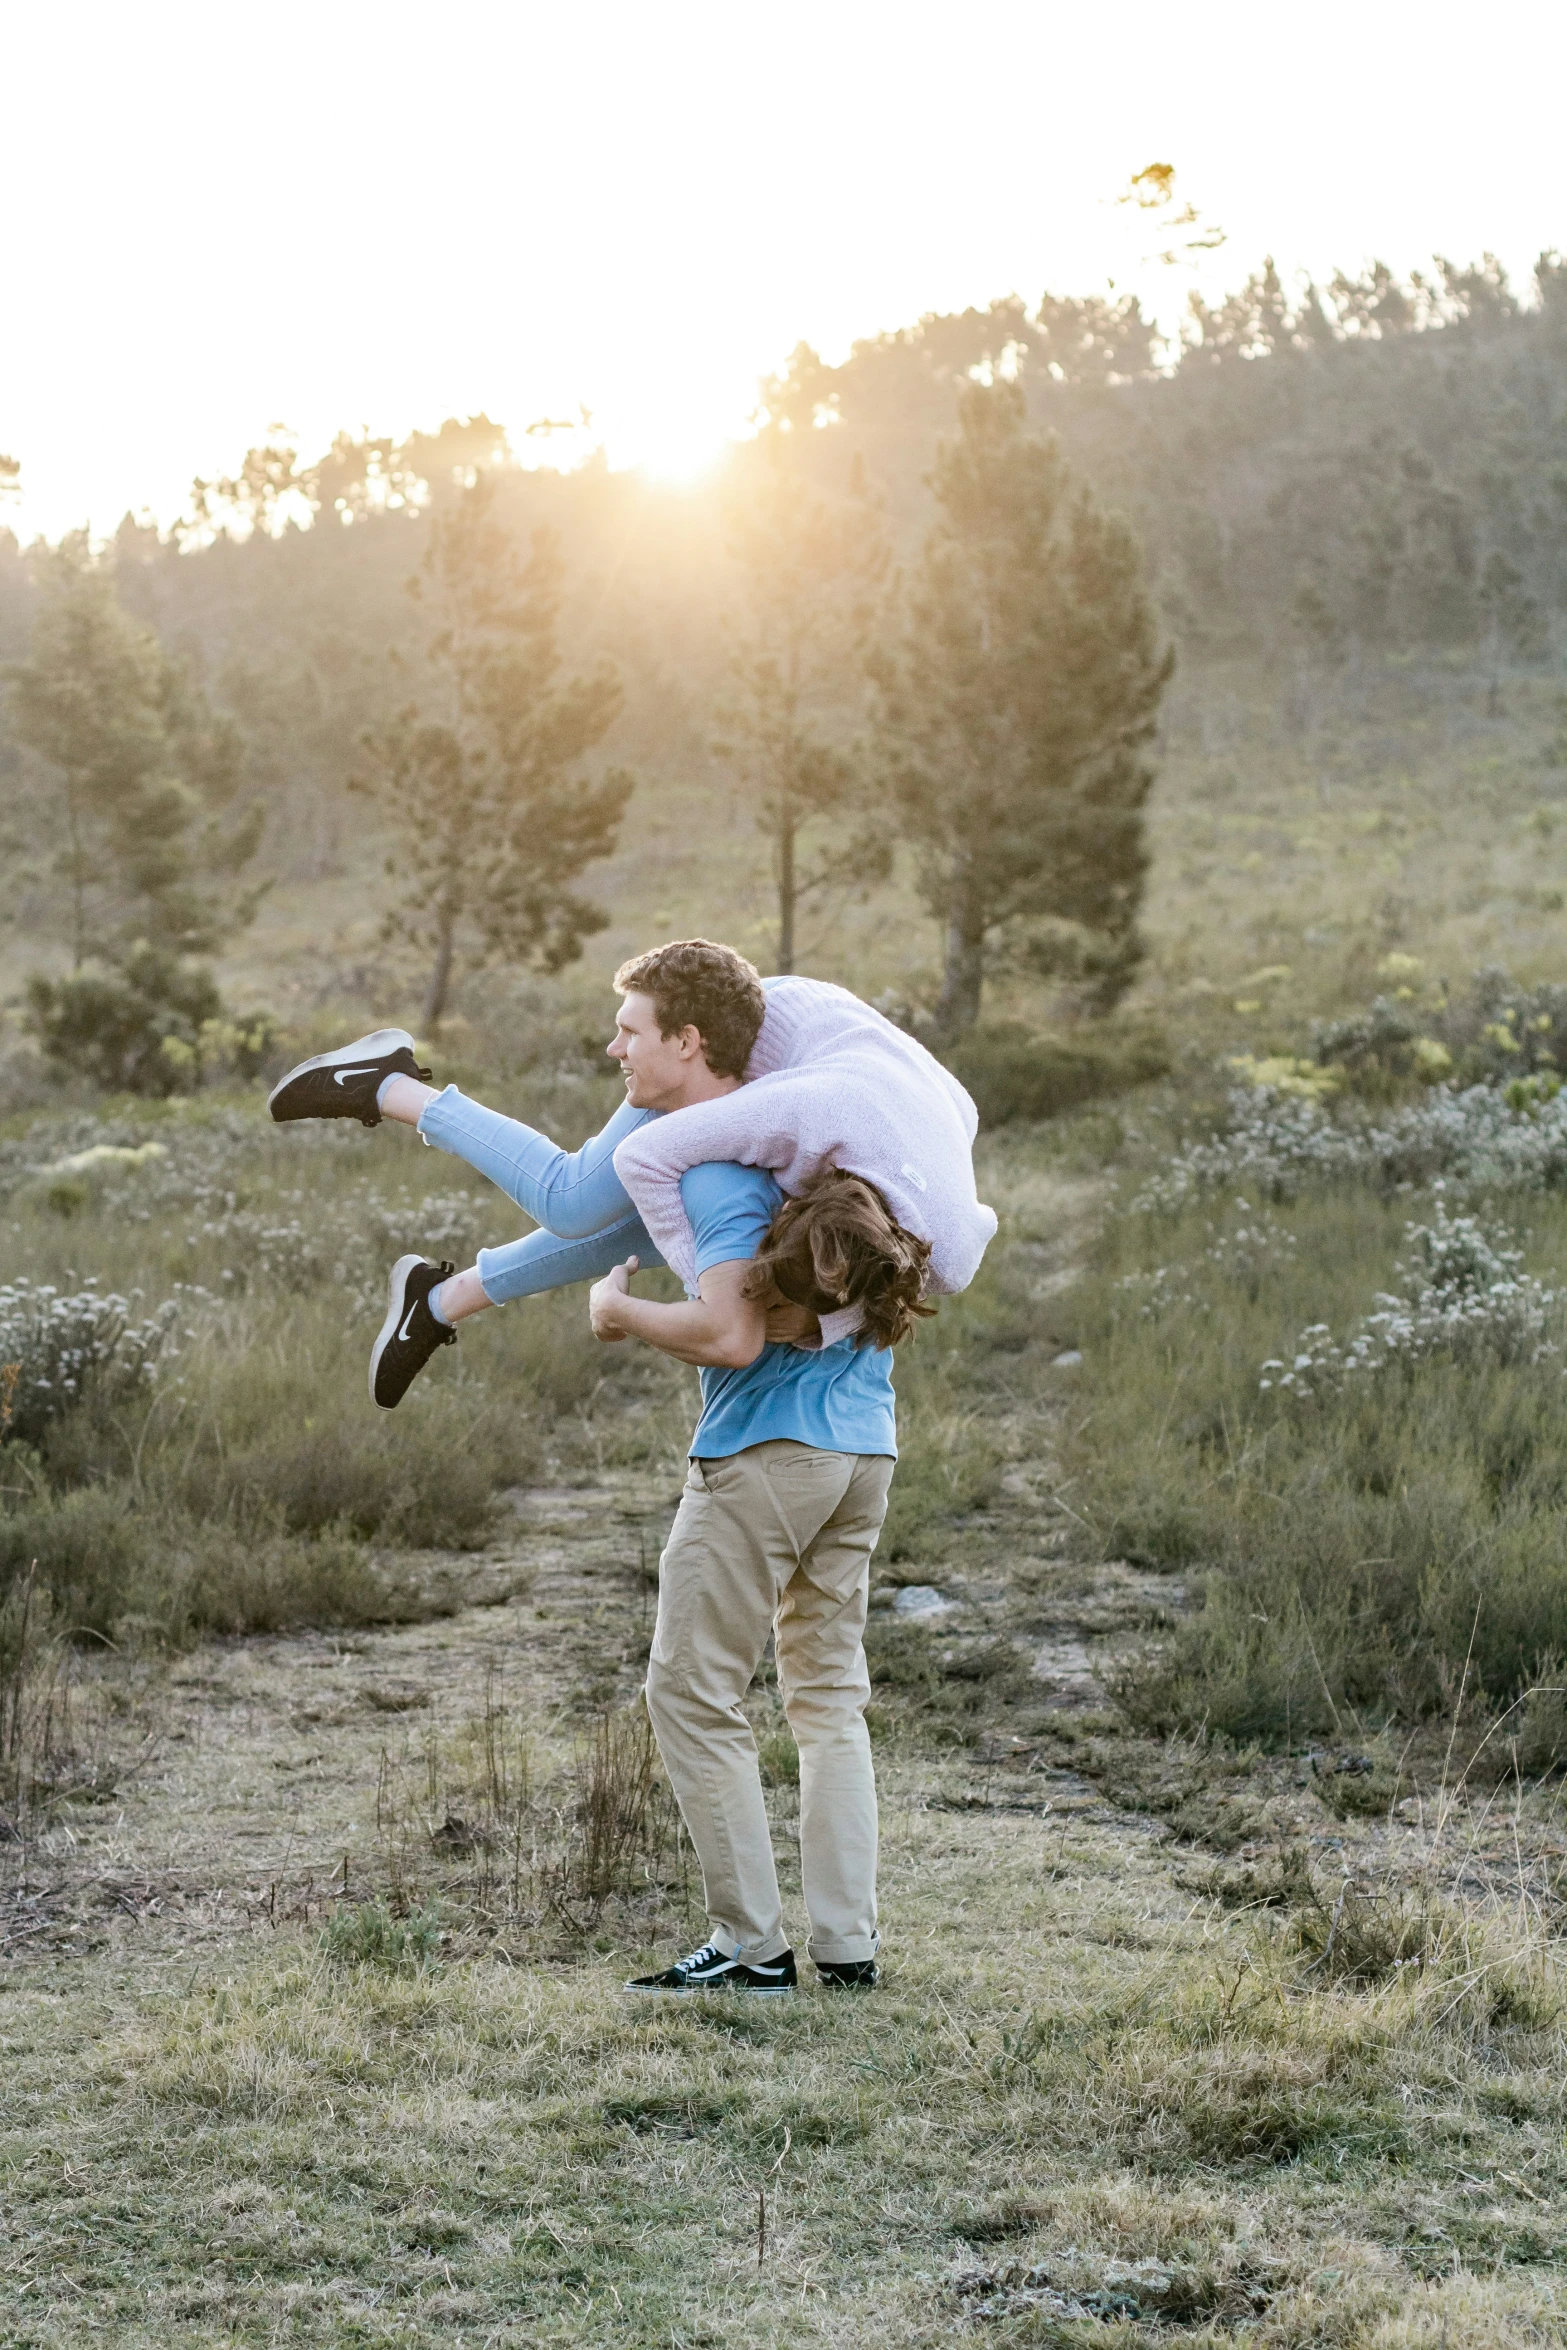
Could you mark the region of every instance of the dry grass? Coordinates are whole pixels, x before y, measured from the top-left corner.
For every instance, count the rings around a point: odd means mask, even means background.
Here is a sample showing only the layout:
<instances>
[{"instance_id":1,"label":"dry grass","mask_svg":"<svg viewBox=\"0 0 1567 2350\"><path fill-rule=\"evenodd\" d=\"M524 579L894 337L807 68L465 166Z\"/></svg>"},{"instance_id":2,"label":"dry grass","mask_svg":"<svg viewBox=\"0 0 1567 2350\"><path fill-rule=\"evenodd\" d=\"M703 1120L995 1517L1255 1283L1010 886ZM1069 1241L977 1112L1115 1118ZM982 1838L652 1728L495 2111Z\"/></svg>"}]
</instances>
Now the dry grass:
<instances>
[{"instance_id":1,"label":"dry grass","mask_svg":"<svg viewBox=\"0 0 1567 2350\"><path fill-rule=\"evenodd\" d=\"M868 2000L805 1988L792 2004L628 2002L623 1976L701 1929L628 1700L646 1635L645 1506L668 1495L618 1479L527 1499L490 1571L511 1603L393 1630L244 1642L192 1657L165 1683L127 1665L117 1722L126 1749L161 1735L114 1808L66 1806L23 1864L34 1889L75 1877L50 1934L20 1937L1 2011L8 2338L46 2350L104 2331L121 2341L828 2344L1050 2343L1249 2340L1266 2346L1543 2343L1559 2337L1555 2266L1567 2226L1550 1804L1460 1793L1424 1826L1328 1813L1310 1780L1258 1783L1302 1859L1280 1861L1273 1829L1220 1864L1105 1798L1103 1779L1146 1751L1084 1713L1074 1739L1017 1744L1002 1713L957 1753L924 1743L918 1691L883 1759L887 1980ZM926 1630L935 1684L1009 1621L1005 1596L986 1603L972 1551L962 1631ZM792 1917L794 1789L779 1771L771 1796ZM12 1850L7 1930L45 1915ZM1204 1758L1174 1749L1162 1768L1198 1802ZM753 1693L763 1744L780 1735L771 1691Z\"/></svg>"},{"instance_id":2,"label":"dry grass","mask_svg":"<svg viewBox=\"0 0 1567 2350\"><path fill-rule=\"evenodd\" d=\"M906 1452L880 1574L940 1586L958 1605L923 1626L877 1609L873 1721L884 1801L886 1981L873 1997L633 2005L623 1977L702 1933L699 1893L634 1705L650 1624L649 1567L675 1499L690 1382L609 1367L554 1308L488 1318L434 1374L396 1509L378 1517L387 1463L355 1410L364 1335L317 1302L337 1273L229 1283L285 1188L276 1172L192 1221L18 1193L3 1215L35 1274L195 1280L227 1301L200 1342L203 1404L138 1452L134 1519L158 1554L221 1485L222 1525L174 1588L205 1595L161 1631L273 1626L172 1657L146 1622L100 1661L12 1637L0 1656L12 1794L29 1773L22 1842L0 1838L0 2341L19 2345L481 2344L928 2350L944 2344L1255 2343L1262 2350L1503 2350L1567 2340L1560 2281L1567 2246L1560 1797L1466 1767L1470 1748L1349 1723L1318 1758L1223 1744L1202 1721L1141 1737L1105 1707L1104 1674L1134 1639L1176 1640L1188 1603L1176 1576L1093 1558L1093 1499L1067 1468L1100 1366L1070 1272L1141 1105L1049 1135L1009 1132L988 1146L983 1188L1010 1211L1009 1251L899 1368ZM1200 1097L1210 1050L1290 1041L1397 945L1457 971L1506 950L1543 958L1558 836L1533 822L1544 698L1527 685L1498 733L1459 680L1393 677L1302 743L1254 679L1234 679L1228 711L1177 709L1157 813L1151 992L1181 1022ZM678 794L630 828L602 963L651 936L711 928L716 853L730 935L767 957L754 841L738 815L714 838ZM358 883L280 897L244 949L272 1000L320 1022L321 993L354 999ZM405 1185L380 1136L326 1169L348 1319L374 1313L352 1289L402 1210L367 1198ZM848 910L832 971L871 990L928 983L932 943L897 900ZM102 1561L140 1430L82 1424L52 1467ZM797 1775L768 1675L751 1697L791 1920L798 1932ZM512 1015L477 1003L449 1041L481 1091ZM1551 1765L1562 1744L1559 1700L1538 1699L1496 1744ZM364 1623L349 1568L410 1594L402 1625ZM560 1054L599 1014L590 973L560 991ZM1140 1510L1184 1499L1128 1448L1122 1480ZM503 1099L588 1109L585 1079L530 1093L531 1075ZM272 1481L288 1506L265 1526L249 1498ZM485 1433L445 1475L454 1426ZM1252 1377L1250 1326L1227 1339ZM1087 1371L1053 1362L1089 1339Z\"/></svg>"}]
</instances>

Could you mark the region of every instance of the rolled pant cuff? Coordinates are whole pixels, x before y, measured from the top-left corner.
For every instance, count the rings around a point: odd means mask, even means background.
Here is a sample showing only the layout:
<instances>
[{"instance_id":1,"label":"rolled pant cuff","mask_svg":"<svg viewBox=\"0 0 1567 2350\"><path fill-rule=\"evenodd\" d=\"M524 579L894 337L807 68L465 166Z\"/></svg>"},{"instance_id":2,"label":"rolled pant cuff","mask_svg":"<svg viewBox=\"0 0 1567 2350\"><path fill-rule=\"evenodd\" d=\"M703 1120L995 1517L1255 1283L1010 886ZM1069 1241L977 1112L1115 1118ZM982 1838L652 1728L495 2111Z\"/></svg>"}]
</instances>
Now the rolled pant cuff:
<instances>
[{"instance_id":1,"label":"rolled pant cuff","mask_svg":"<svg viewBox=\"0 0 1567 2350\"><path fill-rule=\"evenodd\" d=\"M813 1937L808 1944L808 1952L812 1962L831 1964L857 1964L866 1962L876 1957L881 1946L880 1934L830 1940L823 1940Z\"/></svg>"},{"instance_id":2,"label":"rolled pant cuff","mask_svg":"<svg viewBox=\"0 0 1567 2350\"><path fill-rule=\"evenodd\" d=\"M746 1963L764 1965L779 1957L791 1948L788 1936L782 1929L748 1943L726 1925L710 1922L709 1939L726 1957L743 1959Z\"/></svg>"}]
</instances>

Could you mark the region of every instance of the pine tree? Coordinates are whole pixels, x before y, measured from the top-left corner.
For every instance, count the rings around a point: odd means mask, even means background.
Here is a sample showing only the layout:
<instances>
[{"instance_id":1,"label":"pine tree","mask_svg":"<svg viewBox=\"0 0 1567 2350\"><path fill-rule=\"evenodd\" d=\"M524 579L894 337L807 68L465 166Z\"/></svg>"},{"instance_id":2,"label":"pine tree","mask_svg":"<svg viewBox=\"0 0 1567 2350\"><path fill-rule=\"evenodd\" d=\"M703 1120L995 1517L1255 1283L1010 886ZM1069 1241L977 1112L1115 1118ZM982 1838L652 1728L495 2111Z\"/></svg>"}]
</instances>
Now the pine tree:
<instances>
[{"instance_id":1,"label":"pine tree","mask_svg":"<svg viewBox=\"0 0 1567 2350\"><path fill-rule=\"evenodd\" d=\"M163 952L205 952L247 915L245 905L225 893L217 876L234 873L253 853L260 832L259 808L236 825L223 821L239 784L240 744L232 722L213 714L182 668L119 605L111 571L88 561L81 546L69 544L52 558L27 660L7 672L11 727L40 763L41 787L33 796L38 826L67 903L64 926L78 970L91 956L118 961L139 939L154 938Z\"/></svg>"},{"instance_id":2,"label":"pine tree","mask_svg":"<svg viewBox=\"0 0 1567 2350\"><path fill-rule=\"evenodd\" d=\"M726 750L742 773L755 821L771 845L778 914L775 969L786 974L796 968L798 911L811 898L844 886L864 888L890 868L889 843L867 823L843 838L843 820L864 807L864 779L843 741L864 685L859 655L887 552L878 519L862 495L828 501L803 480L775 426L752 453L728 502L729 544L744 590L733 627L729 691L721 708Z\"/></svg>"},{"instance_id":3,"label":"pine tree","mask_svg":"<svg viewBox=\"0 0 1567 2350\"><path fill-rule=\"evenodd\" d=\"M433 623L428 649L433 690L366 737L371 769L356 782L386 805L402 838L387 868L403 885L387 929L419 942L431 959L422 1022L433 1033L445 1012L458 959L500 955L555 971L580 954L582 938L603 928L609 917L570 887L588 863L612 852L633 779L616 769L592 783L579 772L579 762L602 740L621 711L621 687L610 663L560 685L556 635L565 571L556 535L540 528L525 559L497 509L494 479L483 474L431 517L429 547L415 587Z\"/></svg>"},{"instance_id":4,"label":"pine tree","mask_svg":"<svg viewBox=\"0 0 1567 2350\"><path fill-rule=\"evenodd\" d=\"M906 832L918 849L923 896L944 930L944 968L937 1023L949 1036L971 1028L980 1010L988 949L1005 926L1069 924L1097 1003L1107 1006L1128 984L1139 954L1136 926L1146 866L1142 809L1154 774L1148 750L1174 655L1161 649L1136 537L1069 469L1054 438L1029 435L1021 390L1005 382L968 388L960 398L958 439L942 448L931 480L941 513L913 584L904 639L878 661L884 745Z\"/></svg>"}]
</instances>

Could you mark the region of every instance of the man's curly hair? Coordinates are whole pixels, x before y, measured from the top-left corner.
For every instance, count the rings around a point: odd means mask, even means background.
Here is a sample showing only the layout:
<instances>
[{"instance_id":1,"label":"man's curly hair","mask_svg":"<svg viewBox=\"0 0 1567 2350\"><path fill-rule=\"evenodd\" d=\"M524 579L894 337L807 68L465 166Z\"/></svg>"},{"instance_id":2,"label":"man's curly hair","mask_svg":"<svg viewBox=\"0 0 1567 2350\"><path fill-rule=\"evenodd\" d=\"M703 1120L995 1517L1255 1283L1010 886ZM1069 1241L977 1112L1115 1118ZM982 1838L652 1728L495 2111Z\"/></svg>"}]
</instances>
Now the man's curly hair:
<instances>
[{"instance_id":1,"label":"man's curly hair","mask_svg":"<svg viewBox=\"0 0 1567 2350\"><path fill-rule=\"evenodd\" d=\"M774 1287L787 1300L820 1315L857 1303L864 1317L855 1343L893 1347L911 1334L917 1320L935 1312L922 1298L932 1246L897 1224L879 1190L864 1178L824 1167L782 1203L745 1279L744 1295L757 1300Z\"/></svg>"},{"instance_id":2,"label":"man's curly hair","mask_svg":"<svg viewBox=\"0 0 1567 2350\"><path fill-rule=\"evenodd\" d=\"M622 993L634 991L650 995L661 1034L668 1038L691 1024L699 1030L708 1066L715 1075L742 1078L765 1016L766 1001L759 974L749 961L728 946L701 939L674 941L622 963L613 982Z\"/></svg>"}]
</instances>

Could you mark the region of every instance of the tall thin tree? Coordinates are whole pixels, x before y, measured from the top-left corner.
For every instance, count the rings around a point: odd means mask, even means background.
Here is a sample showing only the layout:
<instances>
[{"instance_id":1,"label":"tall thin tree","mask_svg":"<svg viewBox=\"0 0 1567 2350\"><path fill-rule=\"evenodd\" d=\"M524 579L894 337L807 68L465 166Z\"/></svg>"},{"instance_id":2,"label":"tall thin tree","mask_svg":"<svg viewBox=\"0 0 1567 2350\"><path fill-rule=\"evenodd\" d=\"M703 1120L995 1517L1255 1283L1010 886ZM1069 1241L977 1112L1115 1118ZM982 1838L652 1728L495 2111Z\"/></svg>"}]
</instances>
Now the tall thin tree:
<instances>
[{"instance_id":1,"label":"tall thin tree","mask_svg":"<svg viewBox=\"0 0 1567 2350\"><path fill-rule=\"evenodd\" d=\"M233 722L215 713L154 635L136 624L119 604L111 569L69 541L49 559L28 658L7 672L11 729L37 758L36 833L63 893L63 924L76 969L94 956L112 960L141 937L175 953L207 951L249 911L221 882L249 860L259 838L261 810L255 805L236 824L228 819L239 781L240 743Z\"/></svg>"},{"instance_id":2,"label":"tall thin tree","mask_svg":"<svg viewBox=\"0 0 1567 2350\"><path fill-rule=\"evenodd\" d=\"M422 1022L433 1032L445 1015L458 962L500 955L555 971L580 953L583 938L605 927L608 916L570 886L589 863L612 852L633 779L620 769L590 780L579 764L604 738L621 710L622 689L608 660L566 683L558 682L557 628L564 587L564 562L554 533L537 529L525 555L498 505L495 479L483 472L430 519L428 548L415 587L430 618L430 692L365 737L370 768L355 782L384 802L400 836L386 869L401 886L387 928L420 944L429 960Z\"/></svg>"},{"instance_id":3,"label":"tall thin tree","mask_svg":"<svg viewBox=\"0 0 1567 2350\"><path fill-rule=\"evenodd\" d=\"M1174 656L1162 647L1135 534L1070 470L1054 438L1029 434L1020 388L1003 381L961 394L957 438L940 450L932 481L940 513L911 588L904 635L874 663L881 690L881 735L906 834L917 846L924 899L943 929L943 973L937 1023L949 1035L972 1027L981 1006L988 950L1003 929L1035 923L1071 926L1094 1001L1107 1005L1129 982L1139 954L1136 925L1147 863L1142 812L1154 771L1149 749Z\"/></svg>"},{"instance_id":4,"label":"tall thin tree","mask_svg":"<svg viewBox=\"0 0 1567 2350\"><path fill-rule=\"evenodd\" d=\"M799 911L809 900L846 884L863 886L886 873L889 853L884 829L867 822L845 834L845 823L866 808L862 771L847 746L864 691L860 651L888 554L878 517L863 495L830 501L801 476L786 436L773 426L740 463L727 502L729 547L743 589L732 629L728 692L721 706L724 745L747 785L752 816L770 844L777 906L776 970L791 973L797 964Z\"/></svg>"}]
</instances>

